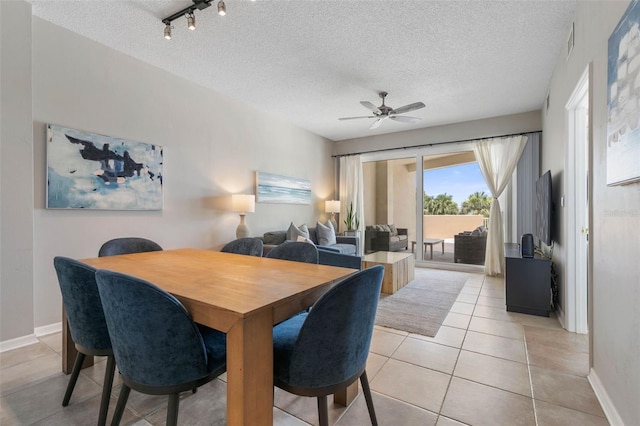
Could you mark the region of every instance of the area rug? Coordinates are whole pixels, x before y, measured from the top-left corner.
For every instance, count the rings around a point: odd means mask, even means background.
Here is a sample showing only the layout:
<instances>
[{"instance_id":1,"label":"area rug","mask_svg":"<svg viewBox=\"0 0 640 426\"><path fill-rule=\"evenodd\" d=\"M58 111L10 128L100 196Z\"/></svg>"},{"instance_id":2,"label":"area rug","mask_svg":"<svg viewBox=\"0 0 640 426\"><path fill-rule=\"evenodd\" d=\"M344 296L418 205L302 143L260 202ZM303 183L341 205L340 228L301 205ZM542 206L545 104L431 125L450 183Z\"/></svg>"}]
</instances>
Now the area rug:
<instances>
[{"instance_id":1,"label":"area rug","mask_svg":"<svg viewBox=\"0 0 640 426\"><path fill-rule=\"evenodd\" d=\"M415 268L415 279L394 294L388 295L382 294L378 306L376 318L376 324L382 326L432 337L436 334L467 280L472 274L460 272L422 268Z\"/></svg>"}]
</instances>

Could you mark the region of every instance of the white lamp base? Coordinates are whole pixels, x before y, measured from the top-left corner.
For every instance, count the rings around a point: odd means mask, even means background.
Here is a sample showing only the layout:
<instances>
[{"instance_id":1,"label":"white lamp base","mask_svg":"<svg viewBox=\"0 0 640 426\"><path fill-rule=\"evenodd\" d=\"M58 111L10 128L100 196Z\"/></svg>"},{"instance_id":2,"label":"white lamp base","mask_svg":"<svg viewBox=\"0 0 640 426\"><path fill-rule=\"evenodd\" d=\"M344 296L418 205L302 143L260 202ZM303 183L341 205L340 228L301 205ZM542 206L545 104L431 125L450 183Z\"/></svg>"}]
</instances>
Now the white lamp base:
<instances>
[{"instance_id":1,"label":"white lamp base","mask_svg":"<svg viewBox=\"0 0 640 426\"><path fill-rule=\"evenodd\" d=\"M250 233L249 229L245 222L245 214L241 213L240 216L240 223L237 228L236 231L236 239L249 237Z\"/></svg>"},{"instance_id":2,"label":"white lamp base","mask_svg":"<svg viewBox=\"0 0 640 426\"><path fill-rule=\"evenodd\" d=\"M331 215L329 220L333 226L334 230L336 234L338 233L337 224L335 218L335 214L332 212L331 211Z\"/></svg>"}]
</instances>

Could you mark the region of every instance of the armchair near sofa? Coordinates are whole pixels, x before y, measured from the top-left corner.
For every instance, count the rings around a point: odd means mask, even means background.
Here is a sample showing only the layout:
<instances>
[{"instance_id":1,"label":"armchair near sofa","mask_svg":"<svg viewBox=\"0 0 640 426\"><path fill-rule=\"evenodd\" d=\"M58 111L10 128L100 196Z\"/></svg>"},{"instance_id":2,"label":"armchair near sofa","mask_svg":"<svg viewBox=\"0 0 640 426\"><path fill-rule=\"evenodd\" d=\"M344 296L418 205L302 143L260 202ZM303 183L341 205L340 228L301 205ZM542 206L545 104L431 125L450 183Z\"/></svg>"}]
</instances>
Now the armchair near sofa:
<instances>
[{"instance_id":1,"label":"armchair near sofa","mask_svg":"<svg viewBox=\"0 0 640 426\"><path fill-rule=\"evenodd\" d=\"M374 225L370 226L367 226L365 231L366 251L397 251L406 250L408 247L408 237L406 228L397 228L393 225Z\"/></svg>"},{"instance_id":2,"label":"armchair near sofa","mask_svg":"<svg viewBox=\"0 0 640 426\"><path fill-rule=\"evenodd\" d=\"M454 236L454 263L477 264L484 264L485 258L487 236L487 232L484 227L480 227L473 231L465 231Z\"/></svg>"}]
</instances>

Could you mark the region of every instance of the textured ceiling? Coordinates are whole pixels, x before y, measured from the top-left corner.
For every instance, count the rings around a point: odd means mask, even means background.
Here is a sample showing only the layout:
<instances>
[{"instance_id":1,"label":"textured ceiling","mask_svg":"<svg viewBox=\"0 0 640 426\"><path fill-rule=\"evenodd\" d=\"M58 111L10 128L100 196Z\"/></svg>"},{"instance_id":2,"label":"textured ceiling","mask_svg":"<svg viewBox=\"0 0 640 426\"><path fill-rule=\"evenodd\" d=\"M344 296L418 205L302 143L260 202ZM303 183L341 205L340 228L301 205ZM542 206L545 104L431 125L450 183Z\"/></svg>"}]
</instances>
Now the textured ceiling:
<instances>
[{"instance_id":1,"label":"textured ceiling","mask_svg":"<svg viewBox=\"0 0 640 426\"><path fill-rule=\"evenodd\" d=\"M32 0L33 13L37 16L178 75L332 140L341 140L541 109L554 65L565 45L576 1L488 1L354 0L332 1L306 0L227 0L227 16L218 16L215 6L196 12L197 30L188 31L184 17L174 21L173 39L164 40L162 19L189 5L191 1ZM420 100L427 106L408 115L423 118L417 125L385 120L377 130L369 130L372 119L338 121L338 117L368 115L368 111L358 102L365 100L380 106L379 91L389 91L386 104L395 108Z\"/></svg>"}]
</instances>

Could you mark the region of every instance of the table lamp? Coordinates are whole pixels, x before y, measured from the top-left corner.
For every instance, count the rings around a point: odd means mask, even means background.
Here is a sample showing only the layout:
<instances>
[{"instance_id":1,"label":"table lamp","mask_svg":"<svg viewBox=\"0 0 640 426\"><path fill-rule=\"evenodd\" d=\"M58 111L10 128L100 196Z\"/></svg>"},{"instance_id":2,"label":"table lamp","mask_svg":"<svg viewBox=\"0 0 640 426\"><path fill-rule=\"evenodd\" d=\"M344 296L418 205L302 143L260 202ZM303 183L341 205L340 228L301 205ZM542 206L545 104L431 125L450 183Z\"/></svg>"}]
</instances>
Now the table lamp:
<instances>
[{"instance_id":1,"label":"table lamp","mask_svg":"<svg viewBox=\"0 0 640 426\"><path fill-rule=\"evenodd\" d=\"M245 222L245 217L246 213L255 211L255 195L239 194L233 194L231 202L232 206L232 211L239 212L240 218L240 223L236 230L236 238L242 238L249 237L249 229Z\"/></svg>"},{"instance_id":2,"label":"table lamp","mask_svg":"<svg viewBox=\"0 0 640 426\"><path fill-rule=\"evenodd\" d=\"M327 213L331 213L330 220L330 221L337 232L337 224L335 220L335 213L339 213L340 211L340 201L338 200L328 200L326 201L325 202L325 212Z\"/></svg>"}]
</instances>

